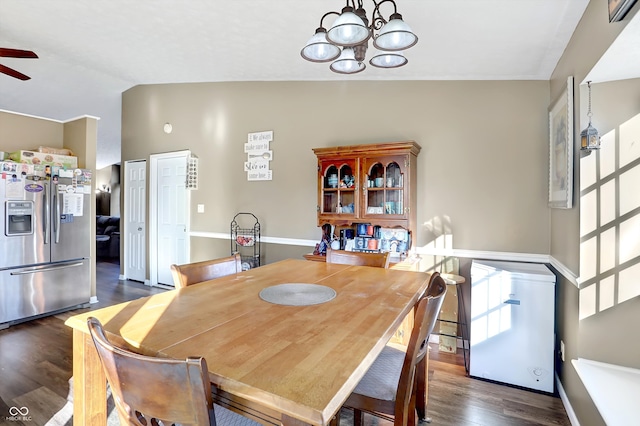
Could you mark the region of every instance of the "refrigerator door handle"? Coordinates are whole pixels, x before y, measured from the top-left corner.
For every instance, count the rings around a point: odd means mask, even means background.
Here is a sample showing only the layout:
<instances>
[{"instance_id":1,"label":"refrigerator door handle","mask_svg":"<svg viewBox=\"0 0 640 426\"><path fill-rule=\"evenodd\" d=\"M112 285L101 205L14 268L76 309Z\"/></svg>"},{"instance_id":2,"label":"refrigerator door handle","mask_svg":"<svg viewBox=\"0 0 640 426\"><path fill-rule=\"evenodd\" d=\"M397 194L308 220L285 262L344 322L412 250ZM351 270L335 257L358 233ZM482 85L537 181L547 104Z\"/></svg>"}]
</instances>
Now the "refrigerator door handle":
<instances>
[{"instance_id":1,"label":"refrigerator door handle","mask_svg":"<svg viewBox=\"0 0 640 426\"><path fill-rule=\"evenodd\" d=\"M11 275L26 275L39 272L51 271L64 269L82 266L84 262L75 262L71 263L61 264L57 265L44 267L36 267L13 272L11 272Z\"/></svg>"},{"instance_id":2,"label":"refrigerator door handle","mask_svg":"<svg viewBox=\"0 0 640 426\"><path fill-rule=\"evenodd\" d=\"M44 203L43 201L44 219L43 223L44 229L44 244L49 244L50 242L51 221L50 210L50 194L49 189L50 191L49 183L45 183L44 188Z\"/></svg>"},{"instance_id":3,"label":"refrigerator door handle","mask_svg":"<svg viewBox=\"0 0 640 426\"><path fill-rule=\"evenodd\" d=\"M54 232L55 238L55 243L57 244L59 243L60 235L60 206L58 194L56 189L56 191L53 191L53 197L55 208Z\"/></svg>"}]
</instances>

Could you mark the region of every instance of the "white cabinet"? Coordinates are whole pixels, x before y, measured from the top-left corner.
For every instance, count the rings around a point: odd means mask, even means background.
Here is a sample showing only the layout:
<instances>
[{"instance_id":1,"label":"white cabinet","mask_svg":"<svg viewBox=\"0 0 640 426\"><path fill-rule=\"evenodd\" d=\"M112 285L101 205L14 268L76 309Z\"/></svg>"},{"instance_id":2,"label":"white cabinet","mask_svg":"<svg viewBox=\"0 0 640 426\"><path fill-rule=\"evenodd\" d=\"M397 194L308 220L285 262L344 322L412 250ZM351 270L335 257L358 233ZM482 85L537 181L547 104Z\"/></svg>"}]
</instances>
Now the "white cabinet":
<instances>
[{"instance_id":1,"label":"white cabinet","mask_svg":"<svg viewBox=\"0 0 640 426\"><path fill-rule=\"evenodd\" d=\"M554 323L555 301L555 275L543 264L489 261L474 261L472 265L470 356L470 375L476 377L551 393L554 389L554 350L555 342Z\"/></svg>"}]
</instances>

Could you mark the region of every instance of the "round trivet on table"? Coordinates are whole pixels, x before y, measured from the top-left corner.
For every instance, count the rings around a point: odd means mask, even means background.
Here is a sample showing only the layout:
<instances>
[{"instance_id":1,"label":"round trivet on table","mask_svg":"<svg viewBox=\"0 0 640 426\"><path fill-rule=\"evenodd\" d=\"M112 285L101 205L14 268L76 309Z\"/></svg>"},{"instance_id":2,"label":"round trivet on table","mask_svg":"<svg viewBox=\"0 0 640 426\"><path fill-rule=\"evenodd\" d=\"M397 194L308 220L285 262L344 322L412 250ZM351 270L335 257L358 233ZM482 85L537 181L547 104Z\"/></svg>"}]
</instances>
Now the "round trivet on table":
<instances>
[{"instance_id":1,"label":"round trivet on table","mask_svg":"<svg viewBox=\"0 0 640 426\"><path fill-rule=\"evenodd\" d=\"M294 306L302 306L320 304L330 301L336 297L336 292L331 288L323 285L303 283L287 283L267 287L260 291L259 295L262 300L275 304Z\"/></svg>"}]
</instances>

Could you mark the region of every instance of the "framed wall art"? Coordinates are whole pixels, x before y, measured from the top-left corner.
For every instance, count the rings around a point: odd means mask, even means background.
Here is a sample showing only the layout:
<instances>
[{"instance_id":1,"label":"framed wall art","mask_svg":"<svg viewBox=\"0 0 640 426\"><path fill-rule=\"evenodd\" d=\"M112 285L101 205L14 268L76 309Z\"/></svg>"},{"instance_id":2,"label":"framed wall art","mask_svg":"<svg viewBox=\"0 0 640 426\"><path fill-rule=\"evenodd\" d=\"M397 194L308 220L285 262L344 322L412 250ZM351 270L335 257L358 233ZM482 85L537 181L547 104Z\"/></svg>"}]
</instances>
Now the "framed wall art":
<instances>
[{"instance_id":1,"label":"framed wall art","mask_svg":"<svg viewBox=\"0 0 640 426\"><path fill-rule=\"evenodd\" d=\"M572 207L573 187L573 141L574 137L573 114L573 77L569 76L562 94L551 105L549 109L549 203L549 207L568 209Z\"/></svg>"},{"instance_id":2,"label":"framed wall art","mask_svg":"<svg viewBox=\"0 0 640 426\"><path fill-rule=\"evenodd\" d=\"M631 8L635 4L636 0L608 0L609 22L616 22L622 20Z\"/></svg>"}]
</instances>

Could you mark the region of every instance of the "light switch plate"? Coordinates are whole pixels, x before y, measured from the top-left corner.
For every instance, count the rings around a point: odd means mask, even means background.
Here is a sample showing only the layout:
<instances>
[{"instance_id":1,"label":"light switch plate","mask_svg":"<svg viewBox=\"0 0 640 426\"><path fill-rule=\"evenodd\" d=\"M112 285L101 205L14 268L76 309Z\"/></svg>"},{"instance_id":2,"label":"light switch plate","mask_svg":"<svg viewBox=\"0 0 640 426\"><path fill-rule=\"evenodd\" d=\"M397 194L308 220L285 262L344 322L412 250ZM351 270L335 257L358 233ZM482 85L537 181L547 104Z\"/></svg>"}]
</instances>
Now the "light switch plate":
<instances>
[{"instance_id":1,"label":"light switch plate","mask_svg":"<svg viewBox=\"0 0 640 426\"><path fill-rule=\"evenodd\" d=\"M200 213L204 213L205 209L205 208L204 204L198 204L197 207L197 212Z\"/></svg>"}]
</instances>

